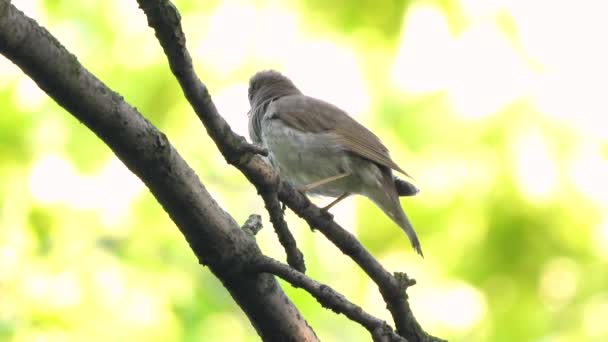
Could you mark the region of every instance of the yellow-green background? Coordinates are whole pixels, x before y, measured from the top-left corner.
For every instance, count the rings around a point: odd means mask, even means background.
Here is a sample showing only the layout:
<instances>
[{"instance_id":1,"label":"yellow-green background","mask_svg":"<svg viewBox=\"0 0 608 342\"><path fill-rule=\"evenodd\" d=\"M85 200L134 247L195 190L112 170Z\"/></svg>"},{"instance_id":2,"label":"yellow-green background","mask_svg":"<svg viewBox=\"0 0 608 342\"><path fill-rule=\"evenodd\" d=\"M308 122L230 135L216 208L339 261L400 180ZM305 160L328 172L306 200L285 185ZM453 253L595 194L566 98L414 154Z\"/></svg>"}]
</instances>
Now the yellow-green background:
<instances>
[{"instance_id":1,"label":"yellow-green background","mask_svg":"<svg viewBox=\"0 0 608 342\"><path fill-rule=\"evenodd\" d=\"M182 14L184 28L199 75L209 87L219 109L237 132L246 136L247 80L258 69L275 68L290 76L303 91L341 106L379 135L391 151L394 159L417 179L421 194L401 201L420 237L426 258L418 258L399 229L363 198L346 201L332 211L390 271L405 271L419 283L408 291L414 313L426 331L453 341L608 341L608 105L608 53L605 42L607 5L601 1L512 0L360 1L175 1ZM122 166L102 142L43 93L8 60L0 56L0 341L257 341L257 334L221 285L205 268L200 267L181 235L143 185ZM184 100L150 28L134 0L91 1L21 0L12 3L50 30L86 67L138 109L168 137L195 170L219 203L242 223L251 212L266 215L253 187L234 169L227 165ZM305 255L309 275L336 288L372 313L391 321L373 283L318 233L313 233L291 213L287 219ZM359 326L324 309L304 292L283 286L323 341L366 341L370 336ZM268 222L257 238L266 254L285 259Z\"/></svg>"}]
</instances>

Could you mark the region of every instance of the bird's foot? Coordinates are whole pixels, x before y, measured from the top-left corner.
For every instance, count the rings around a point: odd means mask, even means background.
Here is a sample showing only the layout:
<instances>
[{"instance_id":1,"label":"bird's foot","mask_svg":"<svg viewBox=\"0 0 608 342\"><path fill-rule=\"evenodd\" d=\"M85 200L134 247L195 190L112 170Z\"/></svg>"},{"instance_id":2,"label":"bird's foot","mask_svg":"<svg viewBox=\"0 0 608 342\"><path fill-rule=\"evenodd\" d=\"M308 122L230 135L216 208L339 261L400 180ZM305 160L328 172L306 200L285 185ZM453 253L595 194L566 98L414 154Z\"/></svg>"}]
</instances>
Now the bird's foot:
<instances>
[{"instance_id":1,"label":"bird's foot","mask_svg":"<svg viewBox=\"0 0 608 342\"><path fill-rule=\"evenodd\" d=\"M333 214L332 214L327 210L329 209L325 207L320 209L321 215L328 220L333 220L334 218Z\"/></svg>"},{"instance_id":2,"label":"bird's foot","mask_svg":"<svg viewBox=\"0 0 608 342\"><path fill-rule=\"evenodd\" d=\"M243 152L247 152L264 156L268 156L268 149L261 146L260 146L247 142L245 138L241 137L240 136L237 149Z\"/></svg>"}]
</instances>

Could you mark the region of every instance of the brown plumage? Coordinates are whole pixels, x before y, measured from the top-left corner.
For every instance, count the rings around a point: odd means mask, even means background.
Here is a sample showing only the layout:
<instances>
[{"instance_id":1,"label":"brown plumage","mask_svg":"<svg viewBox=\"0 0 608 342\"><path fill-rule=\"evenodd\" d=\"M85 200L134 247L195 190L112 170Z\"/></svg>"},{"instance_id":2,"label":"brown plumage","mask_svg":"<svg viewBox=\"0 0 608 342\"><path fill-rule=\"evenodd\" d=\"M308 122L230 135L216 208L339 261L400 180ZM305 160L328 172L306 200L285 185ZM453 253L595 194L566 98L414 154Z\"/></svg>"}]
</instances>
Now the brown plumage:
<instances>
[{"instance_id":1,"label":"brown plumage","mask_svg":"<svg viewBox=\"0 0 608 342\"><path fill-rule=\"evenodd\" d=\"M387 149L375 134L360 124L339 108L324 101L303 95L289 95L281 98L273 104L277 117L282 120L285 124L301 131L307 131L313 133L331 132L335 133L336 143L344 146L345 150L400 172L405 175L410 176L397 165L390 157Z\"/></svg>"},{"instance_id":2,"label":"brown plumage","mask_svg":"<svg viewBox=\"0 0 608 342\"><path fill-rule=\"evenodd\" d=\"M256 73L250 81L249 98L251 106L249 128L251 138L256 143L264 145L269 151L269 160L284 180L291 182L295 187L302 187L341 175L345 177L307 189L310 193L336 197L341 197L354 193L361 194L369 198L376 204L407 233L412 245L421 256L422 251L416 234L399 203L398 195L415 195L419 190L409 182L394 177L392 170L398 171L405 175L410 176L392 160L387 149L378 137L339 108L329 103L302 94L289 79L273 70Z\"/></svg>"}]
</instances>

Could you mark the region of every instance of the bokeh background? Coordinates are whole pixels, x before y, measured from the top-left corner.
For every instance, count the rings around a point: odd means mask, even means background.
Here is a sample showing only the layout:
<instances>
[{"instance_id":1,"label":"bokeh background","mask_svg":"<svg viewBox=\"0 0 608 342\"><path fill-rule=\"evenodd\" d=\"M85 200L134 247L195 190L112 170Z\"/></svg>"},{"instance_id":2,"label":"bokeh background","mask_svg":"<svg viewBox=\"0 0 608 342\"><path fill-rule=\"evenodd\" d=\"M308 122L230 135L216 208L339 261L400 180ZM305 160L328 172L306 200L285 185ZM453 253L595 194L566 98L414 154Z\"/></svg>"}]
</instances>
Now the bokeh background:
<instances>
[{"instance_id":1,"label":"bokeh background","mask_svg":"<svg viewBox=\"0 0 608 342\"><path fill-rule=\"evenodd\" d=\"M352 198L336 206L334 213L390 271L405 271L419 283L408 291L414 313L427 332L454 341L608 341L608 100L608 50L605 43L608 6L605 1L517 0L354 1L176 0L199 76L208 84L217 106L236 131L246 136L247 80L255 71L272 67L285 73L306 93L337 104L377 133L390 149L394 159L413 176L423 192L402 202L422 241L426 259L416 257L403 233L366 199ZM0 341L258 341L255 330L208 269L201 268L177 229L146 189L88 129L59 107L9 61L0 56ZM50 30L82 63L159 127L196 171L218 202L241 223L252 213L266 214L255 190L236 169L227 166L184 99L153 34L135 1L91 1L21 0L14 4ZM306 256L309 275L332 286L374 314L391 321L374 284L320 234L311 232L301 220L289 213L288 221ZM287 285L283 286L323 341L368 341L370 336L359 326L320 307L310 296ZM256 239L267 254L285 260L268 222Z\"/></svg>"}]
</instances>

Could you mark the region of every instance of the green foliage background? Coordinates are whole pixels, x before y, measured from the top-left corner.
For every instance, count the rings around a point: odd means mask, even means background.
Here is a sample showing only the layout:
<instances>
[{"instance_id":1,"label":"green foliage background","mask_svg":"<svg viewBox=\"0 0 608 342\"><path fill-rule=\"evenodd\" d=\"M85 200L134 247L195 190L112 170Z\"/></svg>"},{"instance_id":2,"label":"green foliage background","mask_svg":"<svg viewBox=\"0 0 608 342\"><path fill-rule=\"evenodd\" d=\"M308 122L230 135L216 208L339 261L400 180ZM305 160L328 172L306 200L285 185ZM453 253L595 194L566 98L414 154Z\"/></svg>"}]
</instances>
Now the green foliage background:
<instances>
[{"instance_id":1,"label":"green foliage background","mask_svg":"<svg viewBox=\"0 0 608 342\"><path fill-rule=\"evenodd\" d=\"M574 9L560 2L480 1L317 1L176 1L199 75L208 85L219 108L236 130L246 136L246 89L249 76L261 68L283 69L304 91L341 105L381 136L396 161L414 175L423 192L402 202L421 239L427 259L417 258L402 233L365 199L350 200L336 208L335 215L392 271L405 271L419 283L408 292L414 312L428 332L455 341L606 341L608 308L608 141L607 108L603 94L608 76L600 34L607 31L601 2L583 1ZM92 133L53 102L5 58L0 59L0 340L15 341L257 341L255 331L218 281L199 265L179 232L145 188ZM155 39L135 1L86 1L28 0L13 3L51 31L93 73L118 92L166 134L223 207L242 223L251 212L266 215L254 189L237 171L227 165L184 100ZM287 218L305 254L309 275L336 288L372 313L391 321L374 286L347 258L291 214ZM364 341L370 338L362 328L320 307L305 293L285 285L285 289L323 341ZM257 239L267 254L285 259L268 222Z\"/></svg>"}]
</instances>

